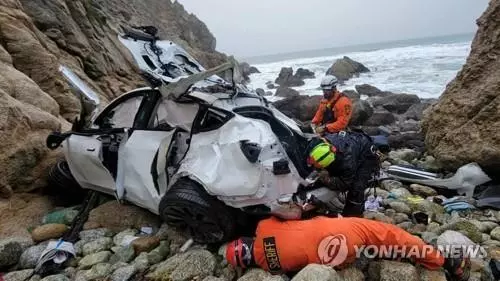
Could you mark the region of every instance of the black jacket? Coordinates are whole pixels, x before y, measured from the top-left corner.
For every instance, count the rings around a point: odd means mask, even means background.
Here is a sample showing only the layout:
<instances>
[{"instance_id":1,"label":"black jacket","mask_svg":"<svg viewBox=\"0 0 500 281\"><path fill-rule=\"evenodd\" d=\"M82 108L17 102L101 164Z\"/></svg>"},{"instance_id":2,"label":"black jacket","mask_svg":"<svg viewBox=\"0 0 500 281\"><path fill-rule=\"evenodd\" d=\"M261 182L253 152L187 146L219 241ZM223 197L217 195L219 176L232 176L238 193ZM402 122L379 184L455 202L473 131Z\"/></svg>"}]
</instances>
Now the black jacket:
<instances>
[{"instance_id":1,"label":"black jacket","mask_svg":"<svg viewBox=\"0 0 500 281\"><path fill-rule=\"evenodd\" d=\"M376 154L374 152L373 143L370 137L363 133L350 131L351 132L343 132L332 134L327 134L323 137L336 148L336 159L327 169L331 178L335 178L335 186L345 191L354 189L357 190L363 190L368 181L371 177L372 173L378 169L378 162Z\"/></svg>"}]
</instances>

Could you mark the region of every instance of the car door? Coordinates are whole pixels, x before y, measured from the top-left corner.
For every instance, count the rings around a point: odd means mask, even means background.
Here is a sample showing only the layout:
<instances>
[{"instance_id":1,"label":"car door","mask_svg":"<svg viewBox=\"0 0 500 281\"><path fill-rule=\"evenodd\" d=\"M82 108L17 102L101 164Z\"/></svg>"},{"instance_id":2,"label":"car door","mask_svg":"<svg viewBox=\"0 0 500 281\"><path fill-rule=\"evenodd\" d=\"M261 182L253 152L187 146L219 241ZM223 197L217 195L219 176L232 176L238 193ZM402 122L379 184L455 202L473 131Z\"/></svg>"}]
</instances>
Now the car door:
<instances>
[{"instance_id":1,"label":"car door","mask_svg":"<svg viewBox=\"0 0 500 281\"><path fill-rule=\"evenodd\" d=\"M143 90L139 90L124 94L110 103L93 121L93 128L85 131L76 133L67 138L63 146L69 167L73 175L82 187L95 190L112 195L116 194L116 181L118 169L118 154L120 146L127 142L129 131L132 130L146 107L148 91Z\"/></svg>"},{"instance_id":2,"label":"car door","mask_svg":"<svg viewBox=\"0 0 500 281\"><path fill-rule=\"evenodd\" d=\"M158 214L158 206L162 196L166 191L170 177L169 168L173 168L187 150L190 133L191 125L198 111L198 105L194 103L187 103L181 104L171 100L160 98L161 93L157 92L158 100L152 112L149 122L133 129L130 133L127 140L120 148L118 162L117 196Z\"/></svg>"}]
</instances>

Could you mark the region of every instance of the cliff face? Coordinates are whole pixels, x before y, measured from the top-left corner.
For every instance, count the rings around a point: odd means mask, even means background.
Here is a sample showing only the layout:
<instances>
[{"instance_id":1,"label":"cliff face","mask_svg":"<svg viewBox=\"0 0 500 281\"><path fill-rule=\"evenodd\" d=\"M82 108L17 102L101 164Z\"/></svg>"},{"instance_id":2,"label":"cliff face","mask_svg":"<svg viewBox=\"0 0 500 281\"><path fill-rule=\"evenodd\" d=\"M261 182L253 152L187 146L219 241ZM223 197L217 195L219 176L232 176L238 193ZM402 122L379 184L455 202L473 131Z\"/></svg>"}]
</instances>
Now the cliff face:
<instances>
[{"instance_id":1,"label":"cliff face","mask_svg":"<svg viewBox=\"0 0 500 281\"><path fill-rule=\"evenodd\" d=\"M498 174L500 170L500 0L492 0L487 9L477 22L478 26L478 31L473 41L471 52L463 68L454 80L450 82L436 105L427 110L423 122L426 144L429 150L433 154L449 168L454 169L469 162L477 162L485 168L492 174Z\"/></svg>"},{"instance_id":2,"label":"cliff face","mask_svg":"<svg viewBox=\"0 0 500 281\"><path fill-rule=\"evenodd\" d=\"M104 103L122 93L135 87L144 85L130 55L117 39L117 26L121 23L132 25L154 25L159 28L161 38L171 40L181 45L206 67L214 66L224 61L226 56L215 51L216 41L205 25L193 15L188 14L180 4L165 0L2 0L0 4L0 106L0 170L0 195L8 195L13 191L29 191L44 185L46 172L58 155L45 149L45 138L50 131L69 127L69 122L78 115L80 107L78 100L71 93L67 84L57 71L61 63L67 64L99 93Z\"/></svg>"}]
</instances>

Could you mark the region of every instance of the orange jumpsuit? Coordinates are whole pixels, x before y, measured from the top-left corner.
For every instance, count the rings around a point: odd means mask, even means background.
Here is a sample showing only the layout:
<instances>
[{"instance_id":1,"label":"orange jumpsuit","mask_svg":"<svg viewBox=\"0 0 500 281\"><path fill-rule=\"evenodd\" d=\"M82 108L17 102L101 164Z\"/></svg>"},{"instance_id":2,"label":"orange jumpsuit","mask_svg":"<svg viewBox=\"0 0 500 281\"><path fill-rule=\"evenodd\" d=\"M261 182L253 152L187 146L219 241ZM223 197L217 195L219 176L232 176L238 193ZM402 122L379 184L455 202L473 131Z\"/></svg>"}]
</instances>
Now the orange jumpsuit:
<instances>
[{"instance_id":1,"label":"orange jumpsuit","mask_svg":"<svg viewBox=\"0 0 500 281\"><path fill-rule=\"evenodd\" d=\"M352 102L348 97L343 95L339 92L335 92L332 98L328 100L324 99L321 100L319 107L314 117L311 122L316 125L326 125L326 131L329 133L336 133L342 131L346 129L349 123L352 113Z\"/></svg>"},{"instance_id":2,"label":"orange jumpsuit","mask_svg":"<svg viewBox=\"0 0 500 281\"><path fill-rule=\"evenodd\" d=\"M356 260L356 247L390 245L401 247L405 245L407 250L405 254L410 255L408 251L412 251L412 247L423 251L427 250L425 255L413 260L431 270L439 269L444 263L444 258L438 250L426 244L419 238L394 225L361 218L337 218L317 217L309 220L295 221L281 221L275 218L266 219L260 222L257 228L253 249L253 255L256 266L276 274L299 271L307 265L312 263L329 265L335 268L342 268Z\"/></svg>"}]
</instances>

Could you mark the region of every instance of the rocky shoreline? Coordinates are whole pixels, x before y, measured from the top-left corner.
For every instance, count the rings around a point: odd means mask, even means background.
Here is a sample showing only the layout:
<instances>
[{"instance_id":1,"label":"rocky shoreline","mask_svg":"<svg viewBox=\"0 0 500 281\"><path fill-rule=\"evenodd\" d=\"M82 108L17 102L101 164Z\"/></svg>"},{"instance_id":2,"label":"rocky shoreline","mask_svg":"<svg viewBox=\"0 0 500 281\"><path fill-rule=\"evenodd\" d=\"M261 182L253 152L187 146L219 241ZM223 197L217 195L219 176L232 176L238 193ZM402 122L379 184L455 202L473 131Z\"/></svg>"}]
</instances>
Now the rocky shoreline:
<instances>
[{"instance_id":1,"label":"rocky shoreline","mask_svg":"<svg viewBox=\"0 0 500 281\"><path fill-rule=\"evenodd\" d=\"M273 276L259 269L252 269L242 272L238 272L226 264L213 246L192 244L185 252L181 247L191 238L188 234L161 224L158 217L138 207L120 204L113 200L102 204L92 211L75 247L77 257L66 262L61 273L42 278L37 275L24 279L32 274L37 260L49 241L56 241L64 232L68 226L63 223L51 223L35 225L28 236L3 237L0 241L0 272L7 272L3 277L5 281L102 280L162 280L183 281L194 280L217 281L290 280L294 281L317 280L359 281L366 280L397 280L401 281L426 280L446 280L443 271L429 271L409 263L386 260L374 260L362 258L348 268L336 271L329 267L318 265L309 265L294 276ZM381 197L381 208L377 211L366 211L364 217L370 219L394 224L418 236L431 245L443 244L443 238L448 243L464 243L482 246L488 254L487 258L474 259L472 276L470 280L492 280L488 264L490 258L500 258L500 211L488 209L483 210L477 209L447 212L443 206L434 202L433 198L442 198L436 189L415 184L407 185L395 180L384 180L376 191L367 189L367 195L376 195ZM389 152L384 166L417 161L417 152L407 149ZM415 212L425 212L431 220L424 223L415 220L411 215ZM417 196L423 200L409 200ZM66 218L64 222L70 222L72 218ZM75 213L67 212L68 217Z\"/></svg>"}]
</instances>

